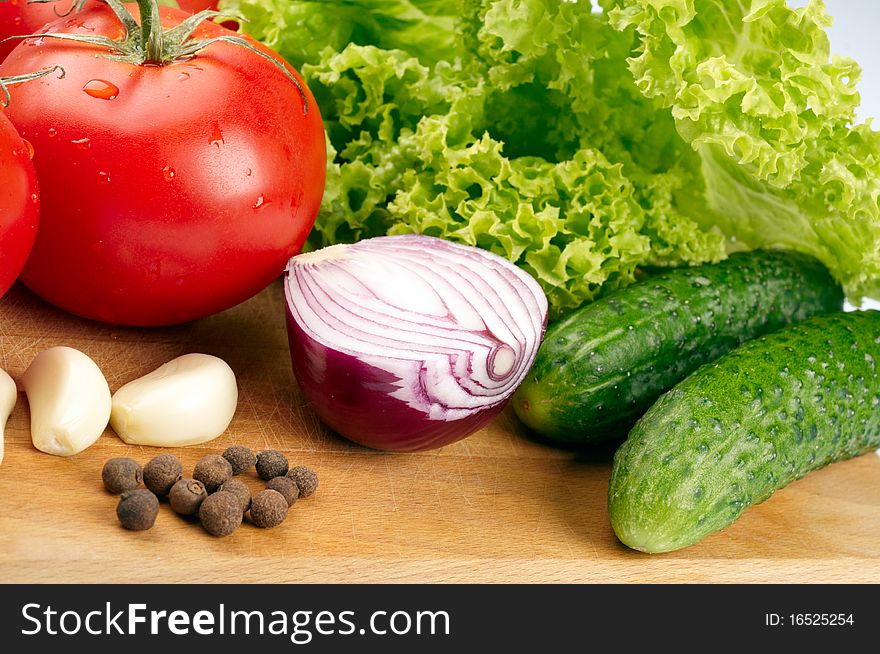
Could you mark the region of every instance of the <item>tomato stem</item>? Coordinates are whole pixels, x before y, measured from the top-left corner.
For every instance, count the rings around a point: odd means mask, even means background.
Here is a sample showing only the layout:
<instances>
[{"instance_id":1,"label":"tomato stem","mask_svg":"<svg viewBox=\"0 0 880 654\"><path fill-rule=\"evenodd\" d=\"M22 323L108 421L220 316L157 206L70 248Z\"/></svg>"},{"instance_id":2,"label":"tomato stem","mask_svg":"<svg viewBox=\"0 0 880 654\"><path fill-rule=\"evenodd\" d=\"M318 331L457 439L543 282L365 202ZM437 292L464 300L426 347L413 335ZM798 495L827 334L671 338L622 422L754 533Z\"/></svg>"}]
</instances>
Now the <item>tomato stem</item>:
<instances>
[{"instance_id":1,"label":"tomato stem","mask_svg":"<svg viewBox=\"0 0 880 654\"><path fill-rule=\"evenodd\" d=\"M8 77L0 77L0 91L3 95L3 99L0 103L4 107L8 106L11 100L11 97L8 90L8 86L30 81L43 77L57 71L60 71L59 78L64 78L65 72L62 67L57 65L36 72Z\"/></svg>"},{"instance_id":2,"label":"tomato stem","mask_svg":"<svg viewBox=\"0 0 880 654\"><path fill-rule=\"evenodd\" d=\"M140 10L140 43L145 59L146 64L165 64L164 39L164 31L161 25L158 0L136 0Z\"/></svg>"}]
</instances>

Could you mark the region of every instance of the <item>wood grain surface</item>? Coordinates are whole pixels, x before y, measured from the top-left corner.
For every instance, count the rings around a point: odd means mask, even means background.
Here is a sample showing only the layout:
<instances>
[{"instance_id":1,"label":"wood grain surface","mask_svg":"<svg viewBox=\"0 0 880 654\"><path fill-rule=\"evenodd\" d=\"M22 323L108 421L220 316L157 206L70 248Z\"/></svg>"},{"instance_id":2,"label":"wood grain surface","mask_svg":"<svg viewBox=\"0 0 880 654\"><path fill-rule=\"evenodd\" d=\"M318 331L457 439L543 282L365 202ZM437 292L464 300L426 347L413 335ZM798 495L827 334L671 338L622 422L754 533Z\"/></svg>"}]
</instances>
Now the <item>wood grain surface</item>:
<instances>
[{"instance_id":1,"label":"wood grain surface","mask_svg":"<svg viewBox=\"0 0 880 654\"><path fill-rule=\"evenodd\" d=\"M610 453L561 451L531 440L509 411L471 438L436 451L414 454L385 454L361 448L327 431L304 403L290 372L281 288L277 283L251 301L218 316L175 328L146 330L107 327L58 312L19 286L0 301L0 366L18 380L35 354L54 345L70 345L92 356L107 376L111 390L187 352L205 352L225 358L236 372L240 389L239 408L227 434L206 445L176 450L187 472L204 453L219 453L231 444L282 449L293 463L314 466L322 480L316 496L296 502L287 521L275 530L260 530L247 523L230 537L216 540L163 504L155 527L147 532L125 532L115 518L116 498L103 491L99 471L109 456L130 456L143 463L161 450L124 445L109 429L90 450L66 459L40 453L30 444L27 401L23 393L6 429L6 457L0 468L0 582L866 582L880 582L880 457L872 454L813 473L750 510L733 526L682 552L652 556L628 550L616 541L605 513ZM261 482L252 474L245 479L256 491Z\"/></svg>"}]
</instances>

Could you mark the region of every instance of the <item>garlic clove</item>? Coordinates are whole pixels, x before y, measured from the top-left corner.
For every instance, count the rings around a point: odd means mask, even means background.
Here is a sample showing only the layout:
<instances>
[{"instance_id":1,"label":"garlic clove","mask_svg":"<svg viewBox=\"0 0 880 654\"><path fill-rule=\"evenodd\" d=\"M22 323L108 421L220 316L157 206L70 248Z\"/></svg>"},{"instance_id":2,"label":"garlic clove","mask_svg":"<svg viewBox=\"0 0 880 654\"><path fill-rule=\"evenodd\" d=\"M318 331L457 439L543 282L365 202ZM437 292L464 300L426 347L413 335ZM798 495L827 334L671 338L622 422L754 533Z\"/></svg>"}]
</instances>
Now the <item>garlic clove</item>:
<instances>
[{"instance_id":1,"label":"garlic clove","mask_svg":"<svg viewBox=\"0 0 880 654\"><path fill-rule=\"evenodd\" d=\"M235 412L238 399L238 389L234 373L227 363L216 357L204 354L186 354L167 363L150 373L125 385L116 391L112 400L111 426L125 443L164 447L194 445L213 440L226 430Z\"/></svg>"},{"instance_id":2,"label":"garlic clove","mask_svg":"<svg viewBox=\"0 0 880 654\"><path fill-rule=\"evenodd\" d=\"M16 403L17 397L17 391L15 383L12 379L4 370L0 369L0 463L2 463L4 455L4 445L5 429L6 423Z\"/></svg>"},{"instance_id":3,"label":"garlic clove","mask_svg":"<svg viewBox=\"0 0 880 654\"><path fill-rule=\"evenodd\" d=\"M31 435L34 446L41 451L58 456L69 456L79 453L91 445L101 436L109 421L111 404L109 387L103 374L93 360L83 353L70 347L59 346L45 350L36 356L22 378L22 385L27 395L31 413Z\"/></svg>"}]
</instances>

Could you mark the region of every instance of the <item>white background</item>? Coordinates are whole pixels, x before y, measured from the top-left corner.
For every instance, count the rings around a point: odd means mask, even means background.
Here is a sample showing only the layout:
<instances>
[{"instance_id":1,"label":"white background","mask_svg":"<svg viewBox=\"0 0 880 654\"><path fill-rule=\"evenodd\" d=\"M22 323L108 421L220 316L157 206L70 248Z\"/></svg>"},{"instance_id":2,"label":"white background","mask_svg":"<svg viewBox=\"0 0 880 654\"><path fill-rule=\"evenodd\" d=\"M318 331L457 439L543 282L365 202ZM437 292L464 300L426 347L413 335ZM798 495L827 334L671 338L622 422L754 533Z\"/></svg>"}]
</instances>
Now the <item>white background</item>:
<instances>
[{"instance_id":1,"label":"white background","mask_svg":"<svg viewBox=\"0 0 880 654\"><path fill-rule=\"evenodd\" d=\"M858 115L863 119L870 117L875 118L880 128L880 35L877 30L880 25L880 3L873 0L826 0L826 6L829 14L834 17L835 21L829 32L833 52L854 58L863 67L863 77L859 85L862 105ZM793 5L802 5L806 2L798 1Z\"/></svg>"}]
</instances>

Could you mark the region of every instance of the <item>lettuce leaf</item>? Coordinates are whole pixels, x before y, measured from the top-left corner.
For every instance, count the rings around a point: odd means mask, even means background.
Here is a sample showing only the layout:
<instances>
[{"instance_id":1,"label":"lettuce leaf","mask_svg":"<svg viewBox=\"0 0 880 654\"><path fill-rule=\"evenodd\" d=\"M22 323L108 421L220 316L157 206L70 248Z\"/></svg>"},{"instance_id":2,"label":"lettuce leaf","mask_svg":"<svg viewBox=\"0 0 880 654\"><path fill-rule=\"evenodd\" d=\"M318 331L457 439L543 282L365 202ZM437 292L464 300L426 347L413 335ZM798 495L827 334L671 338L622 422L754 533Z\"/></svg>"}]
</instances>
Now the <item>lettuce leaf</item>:
<instances>
[{"instance_id":1,"label":"lettuce leaf","mask_svg":"<svg viewBox=\"0 0 880 654\"><path fill-rule=\"evenodd\" d=\"M385 49L403 49L427 64L455 58L454 22L456 14L455 2L437 0L221 0L220 9L245 18L244 31L281 53L292 64L298 67L305 63L318 63L323 50L327 48L339 53L347 44L372 45Z\"/></svg>"},{"instance_id":2,"label":"lettuce leaf","mask_svg":"<svg viewBox=\"0 0 880 654\"><path fill-rule=\"evenodd\" d=\"M692 264L719 260L733 250L784 246L813 254L825 262L854 298L877 293L880 268L878 213L878 135L868 125L854 126L858 67L848 59L830 58L824 30L829 21L820 2L792 11L780 0L602 0L603 12L592 12L590 3L555 0L388 0L224 0L220 7L241 12L248 20L243 29L275 48L301 70L317 98L327 128L329 157L326 195L308 247L316 247L389 233L422 232L489 249L527 269L544 286L554 317L635 279L640 266Z\"/></svg>"},{"instance_id":3,"label":"lettuce leaf","mask_svg":"<svg viewBox=\"0 0 880 654\"><path fill-rule=\"evenodd\" d=\"M721 228L735 246L750 248L782 247L811 253L825 263L845 287L852 300L880 293L880 136L867 124L855 125L860 69L852 59L831 56L825 29L831 22L822 2L814 1L799 9L788 8L782 0L727 1L701 0L630 0L612 3L608 16L617 29L636 29L639 48L628 64L639 89L671 112L678 132L699 155L707 212L700 221Z\"/></svg>"}]
</instances>

